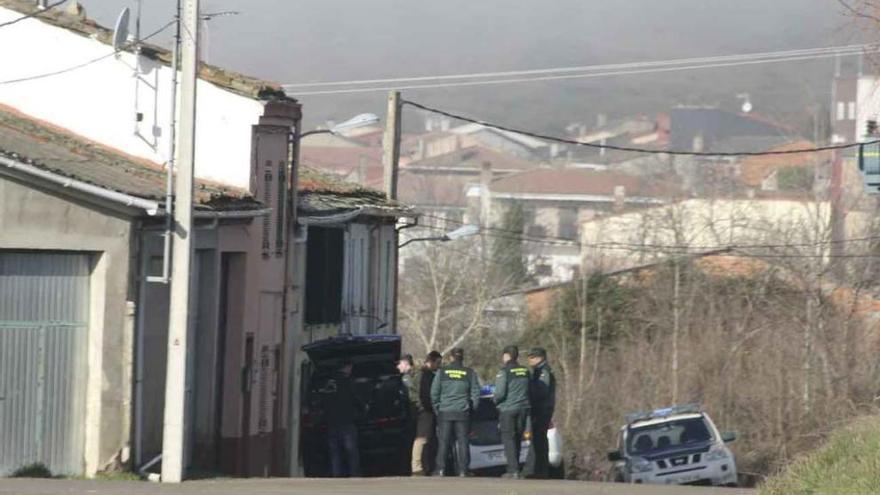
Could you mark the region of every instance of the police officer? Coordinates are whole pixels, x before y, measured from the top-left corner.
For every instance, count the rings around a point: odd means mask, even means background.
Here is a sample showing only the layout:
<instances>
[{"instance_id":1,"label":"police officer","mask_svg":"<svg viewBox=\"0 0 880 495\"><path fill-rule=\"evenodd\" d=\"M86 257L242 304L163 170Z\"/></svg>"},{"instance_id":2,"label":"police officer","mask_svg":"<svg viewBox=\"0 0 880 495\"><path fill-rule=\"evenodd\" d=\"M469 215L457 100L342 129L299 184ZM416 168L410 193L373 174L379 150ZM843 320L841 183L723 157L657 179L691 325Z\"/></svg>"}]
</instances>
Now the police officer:
<instances>
[{"instance_id":1,"label":"police officer","mask_svg":"<svg viewBox=\"0 0 880 495\"><path fill-rule=\"evenodd\" d=\"M530 374L528 368L518 363L518 348L512 345L504 348L502 355L503 366L496 376L494 399L500 415L500 427L507 463L507 472L502 477L520 479L519 463L523 434L527 423L529 408L529 390Z\"/></svg>"},{"instance_id":2,"label":"police officer","mask_svg":"<svg viewBox=\"0 0 880 495\"><path fill-rule=\"evenodd\" d=\"M431 400L431 387L443 357L438 351L431 351L427 356L414 383L415 399L411 396L411 400L417 401L417 411L415 437L412 446L412 452L411 471L414 476L421 476L433 471L433 458L432 453L436 454L436 420Z\"/></svg>"},{"instance_id":3,"label":"police officer","mask_svg":"<svg viewBox=\"0 0 880 495\"><path fill-rule=\"evenodd\" d=\"M529 391L531 407L530 411L532 431L531 447L528 453L525 470L526 476L532 478L547 478L549 473L549 448L547 434L554 410L556 381L552 370L547 362L547 354L544 348L537 347L530 350L528 354L529 365L532 369Z\"/></svg>"},{"instance_id":4,"label":"police officer","mask_svg":"<svg viewBox=\"0 0 880 495\"><path fill-rule=\"evenodd\" d=\"M438 438L439 444L435 475L444 476L447 454L454 433L457 446L458 476L469 476L469 445L468 441L470 412L475 408L480 394L480 385L475 371L463 365L464 349L454 348L451 352L452 362L440 369L431 386L431 401L436 413L439 425Z\"/></svg>"}]
</instances>

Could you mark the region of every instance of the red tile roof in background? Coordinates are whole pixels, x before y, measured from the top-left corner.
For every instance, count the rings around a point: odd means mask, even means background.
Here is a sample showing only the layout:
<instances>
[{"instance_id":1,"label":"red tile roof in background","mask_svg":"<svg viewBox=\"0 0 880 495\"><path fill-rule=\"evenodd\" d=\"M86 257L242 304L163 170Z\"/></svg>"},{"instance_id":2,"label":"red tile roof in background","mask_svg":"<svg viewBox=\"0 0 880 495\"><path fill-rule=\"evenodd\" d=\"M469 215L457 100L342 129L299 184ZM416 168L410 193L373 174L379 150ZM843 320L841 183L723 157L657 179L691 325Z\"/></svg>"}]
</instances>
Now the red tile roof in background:
<instances>
[{"instance_id":1,"label":"red tile roof in background","mask_svg":"<svg viewBox=\"0 0 880 495\"><path fill-rule=\"evenodd\" d=\"M674 185L660 183L654 180L613 171L601 171L581 169L537 169L494 180L490 186L493 193L515 193L561 195L586 195L613 196L616 186L623 186L627 197L635 196L665 198L679 194L679 189Z\"/></svg>"}]
</instances>

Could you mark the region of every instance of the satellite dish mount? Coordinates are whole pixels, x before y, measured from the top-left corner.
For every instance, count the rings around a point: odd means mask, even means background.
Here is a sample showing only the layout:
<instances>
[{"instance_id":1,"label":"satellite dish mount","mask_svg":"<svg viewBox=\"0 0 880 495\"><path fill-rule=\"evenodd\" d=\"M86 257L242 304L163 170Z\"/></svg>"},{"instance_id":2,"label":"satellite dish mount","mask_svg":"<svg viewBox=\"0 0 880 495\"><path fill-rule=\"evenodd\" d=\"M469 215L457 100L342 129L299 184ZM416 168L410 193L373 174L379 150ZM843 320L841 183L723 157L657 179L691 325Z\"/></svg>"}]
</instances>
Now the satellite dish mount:
<instances>
[{"instance_id":1,"label":"satellite dish mount","mask_svg":"<svg viewBox=\"0 0 880 495\"><path fill-rule=\"evenodd\" d=\"M127 7L122 10L117 19L114 27L112 39L112 45L115 51L118 52L124 48L128 40L129 32L129 25L130 9Z\"/></svg>"}]
</instances>

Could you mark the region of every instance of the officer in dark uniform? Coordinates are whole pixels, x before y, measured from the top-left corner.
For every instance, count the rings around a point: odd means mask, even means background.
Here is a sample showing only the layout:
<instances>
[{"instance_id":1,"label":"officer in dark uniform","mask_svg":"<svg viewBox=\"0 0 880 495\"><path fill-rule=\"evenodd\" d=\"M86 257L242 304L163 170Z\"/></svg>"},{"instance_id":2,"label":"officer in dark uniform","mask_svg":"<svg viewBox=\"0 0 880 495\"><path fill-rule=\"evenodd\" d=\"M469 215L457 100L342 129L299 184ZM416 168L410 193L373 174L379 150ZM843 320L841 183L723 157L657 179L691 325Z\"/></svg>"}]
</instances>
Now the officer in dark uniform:
<instances>
[{"instance_id":1,"label":"officer in dark uniform","mask_svg":"<svg viewBox=\"0 0 880 495\"><path fill-rule=\"evenodd\" d=\"M471 411L476 407L480 392L479 380L473 369L463 366L464 350L460 348L454 348L451 352L452 362L439 370L431 386L431 400L437 416L439 426L438 437L439 443L436 476L444 476L447 454L454 433L457 445L458 476L468 476L469 456L469 444L468 439Z\"/></svg>"},{"instance_id":2,"label":"officer in dark uniform","mask_svg":"<svg viewBox=\"0 0 880 495\"><path fill-rule=\"evenodd\" d=\"M530 374L528 368L518 363L518 348L514 346L506 346L503 351L502 356L503 366L495 378L495 387L494 400L497 405L500 417L500 427L507 463L507 471L503 477L520 479L519 461L523 436L526 426L530 404L529 397L529 390Z\"/></svg>"},{"instance_id":3,"label":"officer in dark uniform","mask_svg":"<svg viewBox=\"0 0 880 495\"><path fill-rule=\"evenodd\" d=\"M547 478L549 473L549 448L547 434L554 410L556 381L552 371L546 359L547 354L544 348L537 347L530 350L528 354L529 365L532 369L530 384L530 392L532 437L524 474L531 478Z\"/></svg>"}]
</instances>

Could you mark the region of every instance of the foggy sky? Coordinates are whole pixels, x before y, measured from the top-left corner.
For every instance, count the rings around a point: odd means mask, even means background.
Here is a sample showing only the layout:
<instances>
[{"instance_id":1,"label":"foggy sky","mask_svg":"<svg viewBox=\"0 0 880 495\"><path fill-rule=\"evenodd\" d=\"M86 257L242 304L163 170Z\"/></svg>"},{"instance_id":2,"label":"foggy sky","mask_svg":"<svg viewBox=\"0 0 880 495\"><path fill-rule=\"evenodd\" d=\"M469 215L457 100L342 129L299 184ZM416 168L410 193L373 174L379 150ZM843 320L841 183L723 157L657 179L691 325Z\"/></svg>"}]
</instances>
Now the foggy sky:
<instances>
[{"instance_id":1,"label":"foggy sky","mask_svg":"<svg viewBox=\"0 0 880 495\"><path fill-rule=\"evenodd\" d=\"M837 0L320 0L203 0L202 12L241 11L239 16L218 18L209 22L208 62L283 83L395 77L538 68L729 54L826 46L856 41L852 21L843 16ZM730 69L714 69L657 76L625 76L598 80L539 83L505 86L409 91L406 96L423 102L538 128L557 128L576 118L588 119L598 111L621 115L641 109L649 113L666 104L716 102L749 91L760 109L762 101L775 113L795 112L817 101L824 102L831 61L817 61ZM301 97L310 124L366 111L384 112L384 94ZM171 18L174 0L143 0L143 32L150 32ZM123 6L135 6L134 0L80 0L91 17L108 26ZM158 40L167 46L167 35Z\"/></svg>"}]
</instances>

